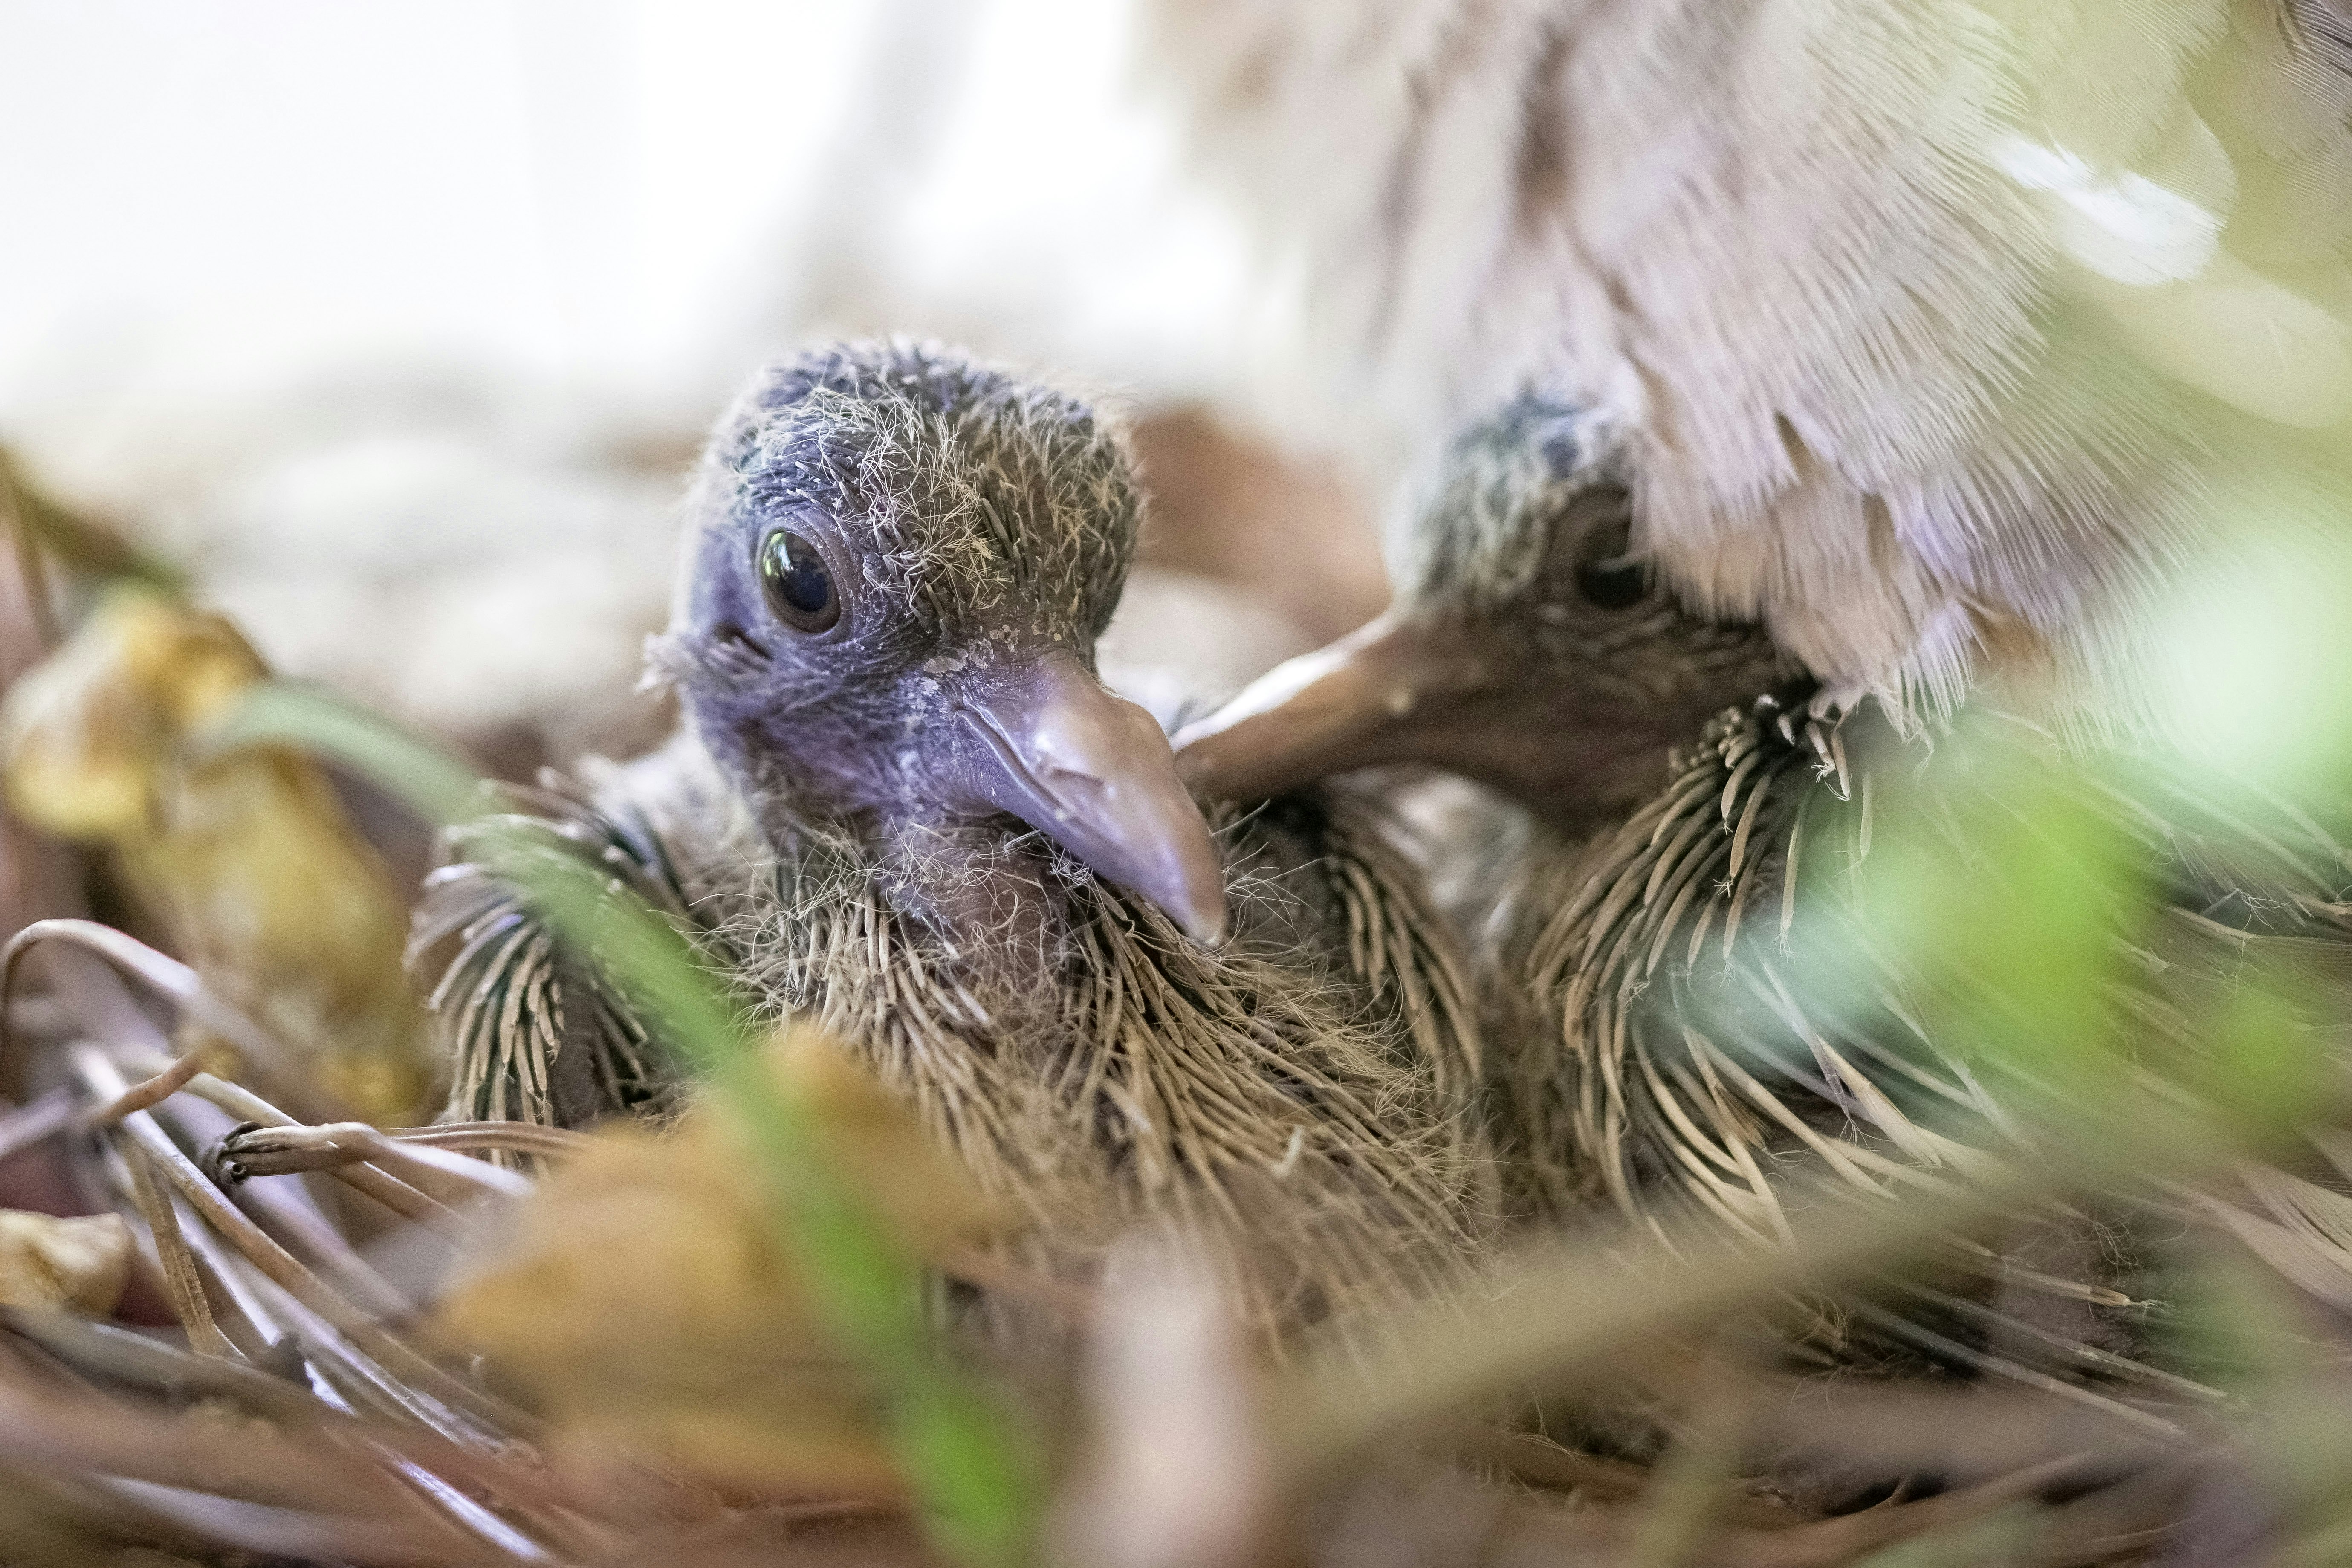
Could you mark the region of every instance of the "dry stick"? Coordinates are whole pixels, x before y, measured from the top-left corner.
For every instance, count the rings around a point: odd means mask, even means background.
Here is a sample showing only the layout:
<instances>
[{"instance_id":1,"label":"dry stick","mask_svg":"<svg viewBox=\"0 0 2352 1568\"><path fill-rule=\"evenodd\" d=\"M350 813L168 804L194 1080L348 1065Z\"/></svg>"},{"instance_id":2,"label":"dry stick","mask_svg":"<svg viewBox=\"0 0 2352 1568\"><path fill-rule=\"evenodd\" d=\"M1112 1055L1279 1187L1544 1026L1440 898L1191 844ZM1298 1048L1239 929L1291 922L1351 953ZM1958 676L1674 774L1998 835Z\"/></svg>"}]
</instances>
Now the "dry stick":
<instances>
[{"instance_id":1,"label":"dry stick","mask_svg":"<svg viewBox=\"0 0 2352 1568\"><path fill-rule=\"evenodd\" d=\"M140 1149L123 1139L121 1148L131 1179L135 1200L154 1241L170 1300L193 1351L205 1356L227 1357L234 1353L214 1317L170 1195L157 1184L152 1161Z\"/></svg>"},{"instance_id":2,"label":"dry stick","mask_svg":"<svg viewBox=\"0 0 2352 1568\"><path fill-rule=\"evenodd\" d=\"M121 1128L152 1155L200 1216L288 1295L352 1340L352 1343L436 1399L509 1432L532 1425L520 1412L450 1374L352 1308L226 1198L178 1148L149 1111L141 1110L125 1117ZM98 1048L81 1044L70 1052L74 1068L97 1093L112 1097L126 1088L112 1063Z\"/></svg>"},{"instance_id":3,"label":"dry stick","mask_svg":"<svg viewBox=\"0 0 2352 1568\"><path fill-rule=\"evenodd\" d=\"M463 1549L473 1542L453 1538L446 1521L360 1518L316 1513L113 1477L101 1477L99 1484L131 1506L209 1542L273 1558L326 1559L361 1568L417 1568L424 1563L447 1563L452 1568L491 1560Z\"/></svg>"},{"instance_id":4,"label":"dry stick","mask_svg":"<svg viewBox=\"0 0 2352 1568\"><path fill-rule=\"evenodd\" d=\"M34 943L51 939L62 941L69 951L96 953L118 968L133 974L206 1027L236 1044L257 1060L284 1062L286 1048L240 1014L214 998L193 970L113 929L85 921L43 921L20 930L0 951L0 1056L4 1056L11 1037L9 1020L10 990L17 964ZM454 1218L412 1188L381 1173L356 1169L342 1179L405 1218L436 1225ZM244 1119L280 1125L294 1125L295 1119L255 1096L200 1071L186 1081L186 1087ZM153 1058L151 1076L173 1071L173 1059L161 1052L141 1052ZM102 965L87 965L97 978L119 986L119 978ZM101 1037L109 1034L102 1019L84 1018L82 1023Z\"/></svg>"},{"instance_id":5,"label":"dry stick","mask_svg":"<svg viewBox=\"0 0 2352 1568\"><path fill-rule=\"evenodd\" d=\"M331 1173L356 1191L377 1201L404 1219L444 1229L469 1230L470 1226L463 1215L406 1183L371 1165L358 1164L335 1169ZM200 1071L186 1083L184 1090L242 1120L270 1127L289 1128L307 1125L240 1086ZM151 1071L163 1070L154 1065L173 1059L152 1051L117 1048L116 1055L132 1059L139 1068Z\"/></svg>"},{"instance_id":6,"label":"dry stick","mask_svg":"<svg viewBox=\"0 0 2352 1568\"><path fill-rule=\"evenodd\" d=\"M269 1283L240 1258L222 1254L208 1234L199 1228L193 1239L226 1294L233 1299L250 1333L265 1347L285 1333L300 1348L314 1382L310 1391L265 1374L236 1369L246 1383L230 1390L251 1401L255 1382L279 1393L279 1403L307 1419L345 1419L362 1425L358 1437L400 1474L402 1480L460 1529L520 1561L545 1561L534 1543L449 1483L440 1472L461 1474L468 1483L532 1514L532 1523L547 1533L561 1533L560 1521L551 1524L541 1500L516 1500L518 1476L506 1467L485 1467L467 1445L471 1439L388 1391L383 1378L356 1358L320 1321L305 1313L305 1322L289 1329L259 1297ZM396 1438L367 1425L370 1413L409 1424L422 1421L428 1447L417 1453L418 1439L404 1432ZM165 1347L138 1341L135 1348L152 1356L165 1353ZM302 1311L281 1289L279 1296L293 1312Z\"/></svg>"},{"instance_id":7,"label":"dry stick","mask_svg":"<svg viewBox=\"0 0 2352 1568\"><path fill-rule=\"evenodd\" d=\"M203 1069L203 1052L193 1049L159 1073L131 1087L111 1100L89 1112L83 1124L89 1129L110 1127L133 1111L149 1109L182 1089Z\"/></svg>"},{"instance_id":8,"label":"dry stick","mask_svg":"<svg viewBox=\"0 0 2352 1568\"><path fill-rule=\"evenodd\" d=\"M451 1150L499 1149L556 1156L577 1152L593 1141L588 1135L564 1129L521 1122L463 1121L422 1127L379 1129L384 1136L402 1142Z\"/></svg>"},{"instance_id":9,"label":"dry stick","mask_svg":"<svg viewBox=\"0 0 2352 1568\"><path fill-rule=\"evenodd\" d=\"M399 1142L367 1123L338 1122L308 1127L256 1130L232 1137L224 1147L227 1157L245 1173L260 1176L333 1169L366 1161L397 1165L468 1185L477 1191L508 1198L528 1196L534 1187L529 1180L506 1170L429 1145Z\"/></svg>"},{"instance_id":10,"label":"dry stick","mask_svg":"<svg viewBox=\"0 0 2352 1568\"><path fill-rule=\"evenodd\" d=\"M330 1279L341 1293L373 1316L385 1320L406 1317L414 1304L355 1251L343 1233L304 1191L283 1183L240 1185L229 1196ZM208 1105L183 1100L154 1107L155 1117L186 1147L205 1147L208 1138L219 1132L218 1121L225 1113ZM209 1173L218 1176L216 1164Z\"/></svg>"},{"instance_id":11,"label":"dry stick","mask_svg":"<svg viewBox=\"0 0 2352 1568\"><path fill-rule=\"evenodd\" d=\"M1639 1236L1560 1237L1528 1249L1517 1281L1474 1311L1443 1305L1413 1313L1423 1321L1360 1365L1342 1363L1294 1374L1273 1403L1289 1429L1284 1436L1296 1479L1305 1480L1365 1446L1535 1381L1564 1383L1606 1366L1637 1345L1697 1329L1748 1303L1804 1289L1818 1281L1891 1261L1938 1233L2002 1210L2050 1182L2020 1174L1967 1193L1914 1199L1910 1205L1843 1205L1809 1218L1796 1247L1762 1249L1720 1238L1694 1246L1651 1274L1611 1255L1639 1244Z\"/></svg>"},{"instance_id":12,"label":"dry stick","mask_svg":"<svg viewBox=\"0 0 2352 1568\"><path fill-rule=\"evenodd\" d=\"M99 955L119 971L134 977L173 1004L184 1017L235 1046L243 1056L286 1087L311 1093L294 1052L243 1013L214 994L192 968L110 927L87 920L54 919L37 921L16 933L0 951L0 1053L5 1053L9 1038L6 1007L16 970L27 950L41 942L53 941Z\"/></svg>"},{"instance_id":13,"label":"dry stick","mask_svg":"<svg viewBox=\"0 0 2352 1568\"><path fill-rule=\"evenodd\" d=\"M231 1268L243 1274L247 1289L267 1300L269 1310L285 1323L288 1337L301 1352L312 1391L330 1407L354 1417L429 1436L461 1454L482 1455L495 1447L464 1415L403 1381L359 1350L348 1337L241 1257L231 1258Z\"/></svg>"}]
</instances>

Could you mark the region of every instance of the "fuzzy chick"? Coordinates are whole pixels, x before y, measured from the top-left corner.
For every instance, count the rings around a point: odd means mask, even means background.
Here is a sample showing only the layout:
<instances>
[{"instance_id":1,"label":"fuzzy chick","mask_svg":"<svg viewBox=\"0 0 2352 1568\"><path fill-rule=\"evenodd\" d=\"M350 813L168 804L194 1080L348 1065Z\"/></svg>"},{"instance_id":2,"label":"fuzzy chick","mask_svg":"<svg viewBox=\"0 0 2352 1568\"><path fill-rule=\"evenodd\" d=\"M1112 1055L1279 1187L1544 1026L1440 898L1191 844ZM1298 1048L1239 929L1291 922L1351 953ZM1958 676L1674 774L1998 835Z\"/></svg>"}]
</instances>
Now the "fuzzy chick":
<instances>
[{"instance_id":1,"label":"fuzzy chick","mask_svg":"<svg viewBox=\"0 0 2352 1568\"><path fill-rule=\"evenodd\" d=\"M1220 1240L1266 1318L1284 1326L1325 1317L1359 1293L1416 1288L1444 1276L1486 1224L1486 1163L1473 1117L1479 1051L1459 959L1370 809L1340 793L1309 792L1211 832L1155 723L1097 683L1092 652L1124 582L1140 509L1132 460L1118 432L1080 402L936 348L892 341L819 350L764 372L719 426L690 493L691 542L671 626L653 658L682 698L683 731L652 757L595 771L579 799L546 793L523 801L554 837L667 908L762 1012L808 1016L842 1040L996 1194L1025 1208L1078 1267L1119 1229L1171 1220ZM454 1114L569 1124L672 1104L679 1084L656 1027L595 985L509 886L463 862L440 874L418 916L417 950L446 952L434 999L456 1063Z\"/></svg>"},{"instance_id":2,"label":"fuzzy chick","mask_svg":"<svg viewBox=\"0 0 2352 1568\"><path fill-rule=\"evenodd\" d=\"M1970 1177L1993 1152L2033 1154L2029 1108L2048 1106L2053 1061L2101 1063L2074 1110L2154 1084L2193 1103L2228 1079L2229 1010L2244 993L2278 994L2289 1037L2308 1044L2314 1073L2341 1071L2348 859L2340 818L2197 779L2126 749L2090 755L1981 705L1930 744L1905 735L1874 701L1839 717L1820 710L1759 627L1712 623L1624 556L1625 492L1602 425L1581 412L1528 397L1467 433L1440 462L1405 532L1422 543L1392 610L1355 639L1297 662L1286 688L1188 731L1179 765L1207 792L1247 797L1362 764L1431 763L1487 782L1537 812L1484 909L1506 1180L1523 1212L1557 1218L1606 1204L1641 1225L1720 1224L1763 1243L1787 1235L1790 1179L1804 1169L1878 1195ZM2294 1172L2247 1164L2209 1190L2208 1215L2324 1298L2352 1289L2352 1253L2330 1229L2351 1163L2341 1135L2318 1127ZM1934 1304L1870 1317L1872 1334L1970 1370L2015 1368L1983 1352L1990 1309L1957 1286ZM2049 1299L2069 1307L2045 1373L2078 1370L2077 1350L2130 1347L2115 1259L2095 1249ZM2039 1276L1959 1244L1939 1261L1976 1281ZM1938 939L1907 947L1893 940L1895 910L1930 897ZM2051 906L2052 866L2106 868L2074 908ZM2095 998L2084 1026L2036 1037L2033 1019Z\"/></svg>"}]
</instances>

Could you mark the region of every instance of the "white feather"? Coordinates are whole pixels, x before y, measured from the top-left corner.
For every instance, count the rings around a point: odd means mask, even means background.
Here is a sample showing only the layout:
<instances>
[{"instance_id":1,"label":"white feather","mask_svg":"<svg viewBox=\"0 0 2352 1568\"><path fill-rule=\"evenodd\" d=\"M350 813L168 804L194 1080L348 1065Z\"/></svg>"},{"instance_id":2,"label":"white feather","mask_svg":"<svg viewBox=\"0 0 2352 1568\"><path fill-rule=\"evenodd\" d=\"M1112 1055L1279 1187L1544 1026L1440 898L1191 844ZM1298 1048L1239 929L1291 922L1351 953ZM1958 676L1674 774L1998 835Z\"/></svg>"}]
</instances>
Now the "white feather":
<instances>
[{"instance_id":1,"label":"white feather","mask_svg":"<svg viewBox=\"0 0 2352 1568\"><path fill-rule=\"evenodd\" d=\"M1528 382L1603 404L1635 433L1644 543L1687 597L1714 613L1757 616L1834 689L1933 710L1993 670L2031 673L2053 698L2116 713L2145 709L2147 605L2235 525L2207 500L2224 464L2338 468L2352 449L2352 28L2329 0L1155 0L1154 59L1190 108L1204 159L1252 197L1271 252L1306 293L1318 356L1385 449L1422 448Z\"/></svg>"}]
</instances>

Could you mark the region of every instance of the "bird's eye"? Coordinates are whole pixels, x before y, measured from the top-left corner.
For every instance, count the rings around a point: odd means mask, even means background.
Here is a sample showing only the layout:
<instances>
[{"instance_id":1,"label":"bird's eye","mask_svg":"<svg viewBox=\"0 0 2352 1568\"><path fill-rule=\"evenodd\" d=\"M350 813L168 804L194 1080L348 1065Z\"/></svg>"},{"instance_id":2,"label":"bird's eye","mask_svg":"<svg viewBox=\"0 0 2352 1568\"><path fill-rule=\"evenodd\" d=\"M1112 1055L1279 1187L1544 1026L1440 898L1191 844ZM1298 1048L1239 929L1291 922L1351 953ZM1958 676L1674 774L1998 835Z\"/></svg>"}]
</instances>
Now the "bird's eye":
<instances>
[{"instance_id":1,"label":"bird's eye","mask_svg":"<svg viewBox=\"0 0 2352 1568\"><path fill-rule=\"evenodd\" d=\"M1645 564L1626 555L1630 546L1630 521L1622 521L1596 530L1589 538L1575 576L1579 592L1589 604L1609 610L1630 608L1642 601L1649 588Z\"/></svg>"},{"instance_id":2,"label":"bird's eye","mask_svg":"<svg viewBox=\"0 0 2352 1568\"><path fill-rule=\"evenodd\" d=\"M776 530L765 535L759 551L759 568L766 597L772 611L786 625L801 632L814 634L831 629L840 619L841 606L833 576L823 557L807 539L789 531Z\"/></svg>"}]
</instances>

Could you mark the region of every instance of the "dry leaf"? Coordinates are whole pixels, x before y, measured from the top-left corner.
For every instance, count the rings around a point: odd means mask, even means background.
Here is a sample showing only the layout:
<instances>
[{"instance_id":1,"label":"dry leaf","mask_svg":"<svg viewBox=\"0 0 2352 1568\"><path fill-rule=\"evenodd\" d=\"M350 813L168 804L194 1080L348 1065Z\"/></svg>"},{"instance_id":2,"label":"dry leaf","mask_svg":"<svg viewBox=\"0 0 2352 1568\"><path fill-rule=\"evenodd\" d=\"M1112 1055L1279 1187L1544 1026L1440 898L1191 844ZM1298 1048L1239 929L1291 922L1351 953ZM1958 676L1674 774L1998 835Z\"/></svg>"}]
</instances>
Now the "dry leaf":
<instances>
[{"instance_id":1,"label":"dry leaf","mask_svg":"<svg viewBox=\"0 0 2352 1568\"><path fill-rule=\"evenodd\" d=\"M425 1022L400 966L406 911L381 862L354 831L323 772L287 750L254 747L189 766L182 743L268 674L262 662L230 622L153 588L123 586L111 591L66 644L16 684L0 709L0 749L8 803L22 818L44 831L114 848L132 890L207 984L306 1055L329 1092L378 1123L415 1121L433 1074Z\"/></svg>"},{"instance_id":2,"label":"dry leaf","mask_svg":"<svg viewBox=\"0 0 2352 1568\"><path fill-rule=\"evenodd\" d=\"M555 1423L558 1447L578 1454L610 1447L677 1466L713 1484L767 1492L898 1490L868 1382L837 1354L812 1313L782 1244L757 1159L720 1105L699 1103L665 1131L632 1125L600 1131L518 1208L510 1233L481 1250L440 1309L439 1331L455 1344L479 1354ZM999 1222L964 1173L886 1092L814 1028L791 1028L769 1047L775 1066L815 1113L826 1156L905 1247L919 1252L988 1234Z\"/></svg>"},{"instance_id":3,"label":"dry leaf","mask_svg":"<svg viewBox=\"0 0 2352 1568\"><path fill-rule=\"evenodd\" d=\"M66 1218L26 1211L0 1210L0 1306L67 1310L96 1318L111 1314L125 1289L132 1246L130 1226L117 1215Z\"/></svg>"}]
</instances>

